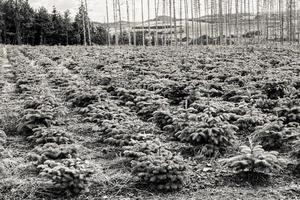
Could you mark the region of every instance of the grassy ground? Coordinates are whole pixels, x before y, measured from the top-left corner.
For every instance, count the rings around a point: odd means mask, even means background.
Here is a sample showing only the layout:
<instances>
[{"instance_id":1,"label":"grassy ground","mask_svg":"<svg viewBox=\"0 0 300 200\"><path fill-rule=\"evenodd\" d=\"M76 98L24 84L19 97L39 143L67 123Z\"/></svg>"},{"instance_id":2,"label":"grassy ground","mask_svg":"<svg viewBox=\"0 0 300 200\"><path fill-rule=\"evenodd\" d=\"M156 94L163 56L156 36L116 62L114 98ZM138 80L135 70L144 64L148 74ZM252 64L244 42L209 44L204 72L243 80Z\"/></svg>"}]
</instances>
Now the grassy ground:
<instances>
[{"instance_id":1,"label":"grassy ground","mask_svg":"<svg viewBox=\"0 0 300 200\"><path fill-rule=\"evenodd\" d=\"M221 166L216 158L209 159L185 154L185 160L188 167L188 178L182 191L161 193L152 189L147 185L138 184L131 174L130 168L122 156L121 148L98 142L98 131L100 127L94 123L83 122L82 116L74 109L70 108L64 100L63 92L49 81L49 73L33 60L29 65L41 75L42 85L50 93L55 96L56 100L62 104L66 110L67 115L62 119L64 124L60 126L74 133L73 137L80 150L80 157L85 159L94 167L95 173L91 182L90 191L77 197L62 197L61 194L57 194L49 187L50 183L42 177L37 175L36 169L29 155L34 147L27 141L25 137L16 133L16 124L25 99L15 92L17 83L15 69L4 54L0 59L0 98L1 102L0 109L0 128L4 130L7 136L6 141L0 151L0 157L2 161L0 167L0 199L8 200L13 199L21 199L25 200L38 199L113 199L137 199L157 200L164 199L217 199L221 200L232 199L267 199L300 199L300 188L299 179L288 170L259 177L239 176ZM80 83L91 84L91 88L100 93L102 89L92 83L81 73L77 74L72 70L65 68L63 64L58 62L52 67L64 75L68 75ZM186 144L169 140L167 135L162 134L157 136L175 151L186 146ZM291 60L300 62L296 55L292 53ZM167 66L171 64L161 59L160 62ZM115 52L115 55L122 57L122 53ZM84 50L87 54L92 53L92 50ZM239 139L240 144L243 140L243 135ZM119 66L111 65L117 69ZM144 62L142 57L139 62ZM43 56L48 55L44 51ZM246 57L252 62L252 58ZM221 54L222 50L217 50ZM85 59L90 59L85 55Z\"/></svg>"}]
</instances>

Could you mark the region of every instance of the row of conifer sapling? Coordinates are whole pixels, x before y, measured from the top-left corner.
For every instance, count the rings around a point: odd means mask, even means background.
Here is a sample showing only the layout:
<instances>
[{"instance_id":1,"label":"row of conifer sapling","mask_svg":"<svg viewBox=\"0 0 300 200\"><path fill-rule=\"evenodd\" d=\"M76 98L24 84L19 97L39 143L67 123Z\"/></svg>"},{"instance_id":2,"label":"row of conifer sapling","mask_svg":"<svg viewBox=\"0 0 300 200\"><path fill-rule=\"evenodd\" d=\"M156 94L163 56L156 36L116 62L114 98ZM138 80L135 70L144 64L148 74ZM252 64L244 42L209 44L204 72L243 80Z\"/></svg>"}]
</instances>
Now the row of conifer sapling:
<instances>
[{"instance_id":1,"label":"row of conifer sapling","mask_svg":"<svg viewBox=\"0 0 300 200\"><path fill-rule=\"evenodd\" d=\"M25 136L30 143L35 147L30 154L30 157L33 161L39 175L47 180L46 182L53 190L51 191L62 192L72 195L76 195L88 190L88 189L93 171L85 160L80 159L78 155L78 148L75 144L71 134L62 128L64 123L62 118L65 114L62 110L63 106L59 104L51 92L43 90L40 87L39 90L31 88L38 88L30 82L28 82L28 88L32 89L31 93L31 97L27 97L17 125L17 132L21 135ZM24 66L23 71L27 70Z\"/></svg>"}]
</instances>

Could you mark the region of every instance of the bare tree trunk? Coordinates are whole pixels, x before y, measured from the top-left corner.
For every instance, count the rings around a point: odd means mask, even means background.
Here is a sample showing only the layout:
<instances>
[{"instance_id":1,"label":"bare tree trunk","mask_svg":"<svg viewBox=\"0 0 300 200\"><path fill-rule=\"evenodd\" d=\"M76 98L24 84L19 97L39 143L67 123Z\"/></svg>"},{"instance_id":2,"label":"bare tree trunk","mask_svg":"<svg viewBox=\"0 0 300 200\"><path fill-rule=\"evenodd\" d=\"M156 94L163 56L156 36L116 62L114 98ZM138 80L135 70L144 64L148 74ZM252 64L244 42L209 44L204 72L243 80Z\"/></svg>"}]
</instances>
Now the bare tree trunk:
<instances>
[{"instance_id":1,"label":"bare tree trunk","mask_svg":"<svg viewBox=\"0 0 300 200\"><path fill-rule=\"evenodd\" d=\"M194 9L193 0L191 0L191 10L192 24L192 35L191 33L192 40L192 44L195 45L195 36L194 21L194 10L193 12Z\"/></svg>"},{"instance_id":2,"label":"bare tree trunk","mask_svg":"<svg viewBox=\"0 0 300 200\"><path fill-rule=\"evenodd\" d=\"M113 0L113 10L114 22L114 26L115 40L115 45L118 45L119 43L119 41L117 33L117 23L116 8L116 0Z\"/></svg>"},{"instance_id":3,"label":"bare tree trunk","mask_svg":"<svg viewBox=\"0 0 300 200\"><path fill-rule=\"evenodd\" d=\"M228 3L228 16L229 14L228 21L228 32L230 41L229 43L231 46L232 42L232 0L229 0Z\"/></svg>"},{"instance_id":4,"label":"bare tree trunk","mask_svg":"<svg viewBox=\"0 0 300 200\"><path fill-rule=\"evenodd\" d=\"M147 39L152 38L151 36L150 21L150 0L147 0L148 7L147 5L148 9L148 36L149 38ZM148 41L150 44L151 46L151 41L153 40Z\"/></svg>"},{"instance_id":5,"label":"bare tree trunk","mask_svg":"<svg viewBox=\"0 0 300 200\"><path fill-rule=\"evenodd\" d=\"M118 9L119 21L119 22L120 38L121 36L120 40L121 38L121 44L124 44L123 30L122 27L122 21L121 16L122 18L121 11L121 7L120 0L117 0Z\"/></svg>"},{"instance_id":6,"label":"bare tree trunk","mask_svg":"<svg viewBox=\"0 0 300 200\"><path fill-rule=\"evenodd\" d=\"M135 19L136 21L135 11L136 9L135 0L132 1L133 16L133 24L134 22L133 29L133 37L134 43L133 41L135 47L137 45L136 36L136 30Z\"/></svg>"},{"instance_id":7,"label":"bare tree trunk","mask_svg":"<svg viewBox=\"0 0 300 200\"><path fill-rule=\"evenodd\" d=\"M109 20L108 8L108 4L107 0L106 1L106 15L107 21L106 19L107 23L107 36L108 46L111 46L110 35Z\"/></svg>"},{"instance_id":8,"label":"bare tree trunk","mask_svg":"<svg viewBox=\"0 0 300 200\"><path fill-rule=\"evenodd\" d=\"M155 39L155 46L159 45L158 44L158 15L159 5L159 0L158 1L156 0L155 1L155 17L156 15L155 19L156 18L155 22L156 24Z\"/></svg>"},{"instance_id":9,"label":"bare tree trunk","mask_svg":"<svg viewBox=\"0 0 300 200\"><path fill-rule=\"evenodd\" d=\"M210 29L208 21L209 21L208 18L208 9L209 11L208 4L208 0L206 0L204 1L205 13L206 28L206 42L207 46L209 44L209 40L208 38L210 34Z\"/></svg>"},{"instance_id":10,"label":"bare tree trunk","mask_svg":"<svg viewBox=\"0 0 300 200\"><path fill-rule=\"evenodd\" d=\"M257 0L256 3L257 4L256 7L257 12L256 15L257 20L256 18L256 23L258 34L258 44L260 40L260 34L261 36L260 29L260 0Z\"/></svg>"},{"instance_id":11,"label":"bare tree trunk","mask_svg":"<svg viewBox=\"0 0 300 200\"><path fill-rule=\"evenodd\" d=\"M85 20L86 22L85 17L85 7L83 5L83 1L81 0L81 7L84 8L82 12L82 18L83 32L83 41L84 39L83 43L85 47L87 45L86 38L86 27Z\"/></svg>"},{"instance_id":12,"label":"bare tree trunk","mask_svg":"<svg viewBox=\"0 0 300 200\"><path fill-rule=\"evenodd\" d=\"M145 38L144 23L144 9L143 0L141 0L141 8L142 22L142 28L143 26L142 31L142 45L145 46Z\"/></svg>"},{"instance_id":13,"label":"bare tree trunk","mask_svg":"<svg viewBox=\"0 0 300 200\"><path fill-rule=\"evenodd\" d=\"M163 21L164 27L162 39L162 45L165 46L166 46L167 42L166 41L166 32L167 28L165 19L166 13L166 0L164 0L162 1L163 5L163 12L162 10L163 14Z\"/></svg>"},{"instance_id":14,"label":"bare tree trunk","mask_svg":"<svg viewBox=\"0 0 300 200\"><path fill-rule=\"evenodd\" d=\"M177 28L176 13L176 4L175 0L173 0L173 12L174 24L174 28L175 42L176 48L178 46L177 33Z\"/></svg>"},{"instance_id":15,"label":"bare tree trunk","mask_svg":"<svg viewBox=\"0 0 300 200\"><path fill-rule=\"evenodd\" d=\"M279 4L280 20L280 36L281 44L285 43L284 42L284 21L283 6L283 0L279 0Z\"/></svg>"},{"instance_id":16,"label":"bare tree trunk","mask_svg":"<svg viewBox=\"0 0 300 200\"><path fill-rule=\"evenodd\" d=\"M268 42L269 39L269 23L270 9L270 5L268 0L266 2L267 11L266 18L266 38Z\"/></svg>"},{"instance_id":17,"label":"bare tree trunk","mask_svg":"<svg viewBox=\"0 0 300 200\"><path fill-rule=\"evenodd\" d=\"M88 11L87 0L85 0L85 7L87 26L88 38L88 42L90 46L92 45L91 38L91 30L90 25L91 27L90 20L88 15Z\"/></svg>"},{"instance_id":18,"label":"bare tree trunk","mask_svg":"<svg viewBox=\"0 0 300 200\"><path fill-rule=\"evenodd\" d=\"M228 6L229 0L227 0L227 3L226 0L224 4L225 6L224 10L225 12L223 14L225 17L224 16L225 20L223 27L223 29L225 25L224 41L225 45L227 44L228 28L228 8L229 10Z\"/></svg>"},{"instance_id":19,"label":"bare tree trunk","mask_svg":"<svg viewBox=\"0 0 300 200\"><path fill-rule=\"evenodd\" d=\"M195 27L196 31L196 45L200 44L199 43L199 38L198 40L199 36L199 20L198 20L199 18L198 13L199 15L198 8L198 0L194 0L194 12L195 22L196 20L195 24L196 28Z\"/></svg>"},{"instance_id":20,"label":"bare tree trunk","mask_svg":"<svg viewBox=\"0 0 300 200\"><path fill-rule=\"evenodd\" d=\"M247 5L248 9L248 32L251 32L251 9L250 0L247 0L248 7Z\"/></svg>"},{"instance_id":21,"label":"bare tree trunk","mask_svg":"<svg viewBox=\"0 0 300 200\"><path fill-rule=\"evenodd\" d=\"M131 30L130 17L129 8L129 4L128 0L126 0L127 14L128 29L128 45L131 46Z\"/></svg>"},{"instance_id":22,"label":"bare tree trunk","mask_svg":"<svg viewBox=\"0 0 300 200\"><path fill-rule=\"evenodd\" d=\"M172 17L172 0L169 0L169 15L170 19L169 23L170 29L169 28L170 32L170 42L169 40L170 45L172 45L173 35L173 25L172 20L173 22Z\"/></svg>"},{"instance_id":23,"label":"bare tree trunk","mask_svg":"<svg viewBox=\"0 0 300 200\"><path fill-rule=\"evenodd\" d=\"M199 31L200 41L200 45L203 45L202 36L202 26L201 15L202 11L201 13L202 6L201 8L200 0L197 0L198 6L198 12L199 20L198 18L199 22Z\"/></svg>"},{"instance_id":24,"label":"bare tree trunk","mask_svg":"<svg viewBox=\"0 0 300 200\"><path fill-rule=\"evenodd\" d=\"M184 4L185 12L185 19L186 33L186 45L188 48L189 44L189 31L188 16L188 4L187 0L185 0L185 6Z\"/></svg>"},{"instance_id":25,"label":"bare tree trunk","mask_svg":"<svg viewBox=\"0 0 300 200\"><path fill-rule=\"evenodd\" d=\"M16 36L16 44L19 45L21 44L21 40L20 25L20 18L19 13L20 9L19 7L18 0L16 0L15 3L15 9L16 15L15 20Z\"/></svg>"},{"instance_id":26,"label":"bare tree trunk","mask_svg":"<svg viewBox=\"0 0 300 200\"><path fill-rule=\"evenodd\" d=\"M297 36L298 42L299 45L300 43L300 3L299 0L297 6L296 4L297 16L297 30L298 38Z\"/></svg>"},{"instance_id":27,"label":"bare tree trunk","mask_svg":"<svg viewBox=\"0 0 300 200\"><path fill-rule=\"evenodd\" d=\"M214 14L214 0L211 0L211 8L210 6L211 12L210 10L211 14L211 24L212 22L211 27L211 35L214 39L214 21L215 21L214 17L215 19ZM215 40L213 43L215 44Z\"/></svg>"},{"instance_id":28,"label":"bare tree trunk","mask_svg":"<svg viewBox=\"0 0 300 200\"><path fill-rule=\"evenodd\" d=\"M219 33L220 41L220 45L223 45L224 44L223 37L224 33L223 32L223 9L222 0L219 0Z\"/></svg>"},{"instance_id":29,"label":"bare tree trunk","mask_svg":"<svg viewBox=\"0 0 300 200\"><path fill-rule=\"evenodd\" d=\"M183 19L182 14L182 1L184 0L180 0L180 46L182 46L182 30L183 32L182 23L182 17Z\"/></svg>"},{"instance_id":30,"label":"bare tree trunk","mask_svg":"<svg viewBox=\"0 0 300 200\"><path fill-rule=\"evenodd\" d=\"M236 42L239 43L239 28L238 30L239 22L239 6L238 1L240 0L235 0L235 11L236 9L235 13L236 11L235 16L235 34L237 39Z\"/></svg>"}]
</instances>

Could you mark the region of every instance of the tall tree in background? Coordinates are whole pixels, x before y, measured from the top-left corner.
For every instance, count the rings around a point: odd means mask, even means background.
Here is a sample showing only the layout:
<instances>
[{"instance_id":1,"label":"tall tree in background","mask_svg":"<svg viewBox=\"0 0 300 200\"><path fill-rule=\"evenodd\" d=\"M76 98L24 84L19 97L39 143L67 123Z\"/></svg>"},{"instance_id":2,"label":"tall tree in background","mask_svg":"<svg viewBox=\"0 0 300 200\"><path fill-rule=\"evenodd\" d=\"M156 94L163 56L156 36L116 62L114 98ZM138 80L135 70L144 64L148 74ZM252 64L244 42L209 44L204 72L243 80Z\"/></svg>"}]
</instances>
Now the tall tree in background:
<instances>
[{"instance_id":1,"label":"tall tree in background","mask_svg":"<svg viewBox=\"0 0 300 200\"><path fill-rule=\"evenodd\" d=\"M145 46L145 39L144 24L144 7L143 0L141 0L141 10L142 24L142 45Z\"/></svg>"},{"instance_id":2,"label":"tall tree in background","mask_svg":"<svg viewBox=\"0 0 300 200\"><path fill-rule=\"evenodd\" d=\"M20 24L20 6L18 0L15 0L15 19L14 17L15 21L16 37L16 44L19 45L21 44L21 38L20 27L21 29Z\"/></svg>"},{"instance_id":3,"label":"tall tree in background","mask_svg":"<svg viewBox=\"0 0 300 200\"><path fill-rule=\"evenodd\" d=\"M194 40L195 36L194 21L194 4L193 0L191 0L190 4L191 6L191 11L192 25L192 31L191 35L192 39L192 44L195 45L195 38Z\"/></svg>"},{"instance_id":4,"label":"tall tree in background","mask_svg":"<svg viewBox=\"0 0 300 200\"><path fill-rule=\"evenodd\" d=\"M163 28L163 32L162 41L163 39L162 44L164 46L166 46L167 42L166 39L167 41L167 31L166 16L166 2L167 4L166 0L164 0L162 1L163 5L162 11L163 19L162 19L164 27Z\"/></svg>"},{"instance_id":5,"label":"tall tree in background","mask_svg":"<svg viewBox=\"0 0 300 200\"><path fill-rule=\"evenodd\" d=\"M108 44L107 42L108 46L111 46L110 30L109 21L109 17L108 4L107 0L106 1L106 15L107 29L107 38ZM128 2L128 0L127 0L127 4Z\"/></svg>"},{"instance_id":6,"label":"tall tree in background","mask_svg":"<svg viewBox=\"0 0 300 200\"><path fill-rule=\"evenodd\" d=\"M89 45L92 45L91 40L91 25L88 13L88 7L87 0L85 0L85 16L87 29L88 37L88 41Z\"/></svg>"},{"instance_id":7,"label":"tall tree in background","mask_svg":"<svg viewBox=\"0 0 300 200\"><path fill-rule=\"evenodd\" d=\"M63 25L63 29L65 36L66 39L65 44L68 45L69 45L69 37L70 33L72 30L72 25L70 15L70 11L68 10L64 12Z\"/></svg>"},{"instance_id":8,"label":"tall tree in background","mask_svg":"<svg viewBox=\"0 0 300 200\"><path fill-rule=\"evenodd\" d=\"M136 27L135 23L136 15L135 10L136 12L136 7L135 0L132 0L132 7L133 21L133 25L134 23L133 28L133 36L134 46L138 45L137 44L137 40Z\"/></svg>"},{"instance_id":9,"label":"tall tree in background","mask_svg":"<svg viewBox=\"0 0 300 200\"><path fill-rule=\"evenodd\" d=\"M119 28L121 39L121 44L124 44L124 39L123 35L122 22L121 17L122 19L121 9L121 5L120 0L116 0L117 2L117 7L119 19Z\"/></svg>"},{"instance_id":10,"label":"tall tree in background","mask_svg":"<svg viewBox=\"0 0 300 200\"><path fill-rule=\"evenodd\" d=\"M39 45L48 43L47 42L47 36L49 36L51 21L50 15L48 14L46 9L42 7L38 11L35 15L35 29L36 31L35 36L35 40L34 44Z\"/></svg>"},{"instance_id":11,"label":"tall tree in background","mask_svg":"<svg viewBox=\"0 0 300 200\"><path fill-rule=\"evenodd\" d=\"M114 25L114 30L115 36L114 34L115 41L115 45L118 45L119 41L117 31L117 16L116 1L118 0L113 0L113 15L114 23L113 21Z\"/></svg>"},{"instance_id":12,"label":"tall tree in background","mask_svg":"<svg viewBox=\"0 0 300 200\"><path fill-rule=\"evenodd\" d=\"M35 13L33 9L33 8L30 7L30 5L27 0L25 1L19 1L19 6L20 6L19 10L20 26L21 43L26 44L32 44L34 41L34 18Z\"/></svg>"},{"instance_id":13,"label":"tall tree in background","mask_svg":"<svg viewBox=\"0 0 300 200\"><path fill-rule=\"evenodd\" d=\"M175 42L176 48L178 46L177 33L177 26L176 11L176 2L177 1L173 0L173 12L174 26L174 30Z\"/></svg>"},{"instance_id":14,"label":"tall tree in background","mask_svg":"<svg viewBox=\"0 0 300 200\"><path fill-rule=\"evenodd\" d=\"M198 18L199 22L199 33L201 41L200 39L200 45L204 44L203 43L202 36L202 26L201 13L202 15L201 9L202 9L200 0L197 0L198 8L198 12L199 20Z\"/></svg>"},{"instance_id":15,"label":"tall tree in background","mask_svg":"<svg viewBox=\"0 0 300 200\"><path fill-rule=\"evenodd\" d=\"M186 46L189 46L189 28L188 13L188 2L189 1L185 0L184 4L185 12L185 24L186 38Z\"/></svg>"},{"instance_id":16,"label":"tall tree in background","mask_svg":"<svg viewBox=\"0 0 300 200\"><path fill-rule=\"evenodd\" d=\"M3 38L3 33L6 31L4 30L5 26L4 14L3 7L3 3L4 2L0 1L0 43L4 43Z\"/></svg>"},{"instance_id":17,"label":"tall tree in background","mask_svg":"<svg viewBox=\"0 0 300 200\"><path fill-rule=\"evenodd\" d=\"M223 0L219 0L218 5L219 3L219 32L220 44L222 45L224 44L223 37L224 34L223 29L223 22L224 24L223 19Z\"/></svg>"},{"instance_id":18,"label":"tall tree in background","mask_svg":"<svg viewBox=\"0 0 300 200\"><path fill-rule=\"evenodd\" d=\"M128 44L131 45L131 32L130 17L129 8L129 4L128 0L126 0L126 4L127 16L128 30Z\"/></svg>"},{"instance_id":19,"label":"tall tree in background","mask_svg":"<svg viewBox=\"0 0 300 200\"><path fill-rule=\"evenodd\" d=\"M150 22L150 0L147 0L147 4L148 12L147 10L148 14L148 37L151 38L152 33L151 35ZM150 44L152 43L150 42L149 42Z\"/></svg>"},{"instance_id":20,"label":"tall tree in background","mask_svg":"<svg viewBox=\"0 0 300 200\"><path fill-rule=\"evenodd\" d=\"M155 0L154 2L155 4L154 8L155 6L155 24L156 28L155 33L155 39L154 43L156 47L158 44L158 16L159 4L159 0Z\"/></svg>"},{"instance_id":21,"label":"tall tree in background","mask_svg":"<svg viewBox=\"0 0 300 200\"><path fill-rule=\"evenodd\" d=\"M183 32L182 23L183 18L182 15L182 1L184 0L180 0L180 9L179 7L180 11L180 46L182 46L182 30Z\"/></svg>"},{"instance_id":22,"label":"tall tree in background","mask_svg":"<svg viewBox=\"0 0 300 200\"><path fill-rule=\"evenodd\" d=\"M86 14L85 10L85 6L83 5L83 1L81 0L81 5L79 9L79 13L81 17L82 23L83 40L84 47L85 46L87 45L86 38L86 21L85 12Z\"/></svg>"},{"instance_id":23,"label":"tall tree in background","mask_svg":"<svg viewBox=\"0 0 300 200\"><path fill-rule=\"evenodd\" d=\"M168 4L169 2L169 28L170 26L169 30L170 40L169 42L171 46L172 45L173 35L173 26L172 11L172 0L169 0Z\"/></svg>"}]
</instances>

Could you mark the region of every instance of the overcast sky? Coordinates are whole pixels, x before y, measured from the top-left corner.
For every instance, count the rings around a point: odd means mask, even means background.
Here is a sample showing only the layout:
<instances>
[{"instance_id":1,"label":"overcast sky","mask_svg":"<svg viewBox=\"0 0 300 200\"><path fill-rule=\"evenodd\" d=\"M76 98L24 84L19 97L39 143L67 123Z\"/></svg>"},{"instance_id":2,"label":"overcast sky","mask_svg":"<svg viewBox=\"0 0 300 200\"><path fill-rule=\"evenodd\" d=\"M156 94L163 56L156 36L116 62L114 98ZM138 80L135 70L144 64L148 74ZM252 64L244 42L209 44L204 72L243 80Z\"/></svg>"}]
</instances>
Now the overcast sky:
<instances>
[{"instance_id":1,"label":"overcast sky","mask_svg":"<svg viewBox=\"0 0 300 200\"><path fill-rule=\"evenodd\" d=\"M42 6L47 8L51 12L54 5L61 13L66 10L69 9L73 17L74 17L77 12L80 5L80 0L29 0L30 4L36 9ZM94 21L101 22L106 22L106 0L88 0L88 9L90 18ZM136 21L141 21L141 0L135 0L136 3ZM126 0L120 0L121 4L122 20L127 20ZM113 20L113 8L112 4L113 0L107 0L109 5L109 21L112 22ZM155 17L154 0L150 0L150 18L152 19ZM147 5L148 0L143 0L144 4L144 17L145 21L148 18ZM130 8L130 21L133 21L132 14L132 3L134 0L128 0ZM163 0L159 0L160 2L159 11L159 15L162 15L163 8L162 4ZM203 16L204 13L204 0L200 0L201 8L201 12ZM177 18L179 18L179 0L177 0L176 6L177 12ZM257 1L251 1L251 6L252 12L255 10L256 6L253 2ZM191 5L189 4L188 9L189 7L189 16L191 12ZM300 0L297 0L299 5ZM233 14L234 12L234 4L233 7ZM183 18L184 16L184 9L183 11ZM192 1L188 0L189 3ZM165 2L169 2L168 0ZM225 10L225 4L224 7ZM236 1L231 1L234 2Z\"/></svg>"},{"instance_id":2,"label":"overcast sky","mask_svg":"<svg viewBox=\"0 0 300 200\"><path fill-rule=\"evenodd\" d=\"M78 12L78 8L80 5L80 0L29 0L30 4L36 9L42 6L46 8L50 11L51 11L54 5L61 13L66 10L69 9L72 14L72 16L75 16L76 12ZM103 22L106 20L106 0L87 0L88 4L88 9L90 18L94 21ZM141 2L140 0L136 0L136 20L140 20L141 18ZM124 3L121 5L123 13L122 14L122 20L126 20L127 16L126 11L126 0L119 0ZM114 0L107 0L109 5L109 12L110 14L109 17L111 23L113 20L113 14L112 9L113 11L112 2ZM151 3L150 16L152 18L155 16L154 11L154 0L150 0ZM144 0L144 18L146 19L148 18L146 4L147 6L147 0ZM132 0L128 0L129 2L129 6L132 6L131 1L132 3ZM130 15L132 15L131 8L130 9ZM130 16L131 21L132 20L132 16Z\"/></svg>"}]
</instances>

